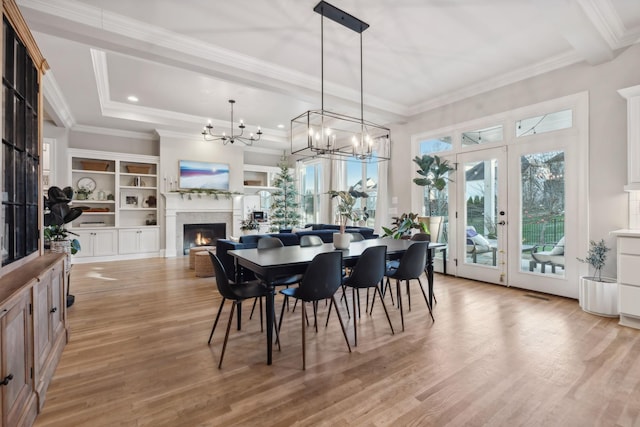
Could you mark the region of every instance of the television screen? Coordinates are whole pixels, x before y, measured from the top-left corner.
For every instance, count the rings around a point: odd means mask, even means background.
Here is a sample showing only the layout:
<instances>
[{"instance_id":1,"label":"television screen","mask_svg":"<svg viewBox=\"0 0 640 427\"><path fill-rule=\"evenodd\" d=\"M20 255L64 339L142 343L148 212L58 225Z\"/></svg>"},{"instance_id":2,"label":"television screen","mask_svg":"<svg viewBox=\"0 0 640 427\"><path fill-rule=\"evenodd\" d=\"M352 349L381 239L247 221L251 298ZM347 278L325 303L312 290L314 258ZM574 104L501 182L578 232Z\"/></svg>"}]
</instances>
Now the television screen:
<instances>
[{"instance_id":1,"label":"television screen","mask_svg":"<svg viewBox=\"0 0 640 427\"><path fill-rule=\"evenodd\" d=\"M262 221L266 219L265 216L265 212L263 211L253 211L253 219L257 221Z\"/></svg>"},{"instance_id":2,"label":"television screen","mask_svg":"<svg viewBox=\"0 0 640 427\"><path fill-rule=\"evenodd\" d=\"M229 164L181 160L179 162L179 187L183 189L206 189L229 190Z\"/></svg>"}]
</instances>

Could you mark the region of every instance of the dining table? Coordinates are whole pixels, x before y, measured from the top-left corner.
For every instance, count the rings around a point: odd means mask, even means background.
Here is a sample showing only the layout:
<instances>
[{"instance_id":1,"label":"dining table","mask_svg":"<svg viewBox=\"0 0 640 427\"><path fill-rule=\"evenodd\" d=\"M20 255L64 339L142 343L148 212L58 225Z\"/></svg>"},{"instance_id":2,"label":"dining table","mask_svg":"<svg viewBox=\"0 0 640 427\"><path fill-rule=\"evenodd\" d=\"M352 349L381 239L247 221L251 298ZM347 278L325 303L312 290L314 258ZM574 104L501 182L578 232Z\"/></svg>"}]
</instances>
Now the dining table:
<instances>
[{"instance_id":1,"label":"dining table","mask_svg":"<svg viewBox=\"0 0 640 427\"><path fill-rule=\"evenodd\" d=\"M258 248L229 250L228 254L233 256L236 265L237 283L241 281L241 267L251 271L263 279L271 291L266 298L267 365L272 364L273 331L275 310L274 303L275 286L272 285L278 277L299 274L303 274L315 256L321 253L337 250L332 243L326 243L322 245L303 247L296 245L265 249ZM387 246L387 258L391 260L400 258L411 244L416 242L412 240L385 238L375 238L351 243L348 249L341 250L343 255L343 262L346 267L353 266L364 251L370 247L382 245ZM429 304L433 303L433 259L435 251L447 245L443 243L429 243L426 268L427 272Z\"/></svg>"}]
</instances>

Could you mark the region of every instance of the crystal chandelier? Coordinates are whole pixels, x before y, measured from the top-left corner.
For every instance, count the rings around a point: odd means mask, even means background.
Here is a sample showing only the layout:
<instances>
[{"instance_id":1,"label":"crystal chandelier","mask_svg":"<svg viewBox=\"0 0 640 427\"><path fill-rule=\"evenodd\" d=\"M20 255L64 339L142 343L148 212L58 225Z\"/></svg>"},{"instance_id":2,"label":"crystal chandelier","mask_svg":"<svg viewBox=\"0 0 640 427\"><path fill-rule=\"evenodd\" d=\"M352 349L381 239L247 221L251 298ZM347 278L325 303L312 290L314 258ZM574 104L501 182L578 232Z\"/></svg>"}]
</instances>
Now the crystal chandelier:
<instances>
[{"instance_id":1,"label":"crystal chandelier","mask_svg":"<svg viewBox=\"0 0 640 427\"><path fill-rule=\"evenodd\" d=\"M321 15L321 110L308 110L291 120L291 153L309 157L354 157L363 161L384 161L390 159L390 129L364 119L363 84L363 63L362 32L368 28L368 24L324 1L320 1L313 10ZM324 109L324 17L326 17L360 34L360 117L354 117L329 111Z\"/></svg>"},{"instance_id":2,"label":"crystal chandelier","mask_svg":"<svg viewBox=\"0 0 640 427\"><path fill-rule=\"evenodd\" d=\"M236 141L239 141L248 146L253 145L253 142L259 141L262 134L261 128L259 126L255 135L252 133L247 137L243 135L245 127L243 120L241 120L238 126L240 133L236 135L233 128L234 123L233 118L233 107L236 100L230 99L229 102L231 106L230 135L228 135L224 132L221 134L213 134L213 126L210 120L207 125L203 128L202 134L205 141L212 141L221 140L224 146L228 143L232 144Z\"/></svg>"}]
</instances>

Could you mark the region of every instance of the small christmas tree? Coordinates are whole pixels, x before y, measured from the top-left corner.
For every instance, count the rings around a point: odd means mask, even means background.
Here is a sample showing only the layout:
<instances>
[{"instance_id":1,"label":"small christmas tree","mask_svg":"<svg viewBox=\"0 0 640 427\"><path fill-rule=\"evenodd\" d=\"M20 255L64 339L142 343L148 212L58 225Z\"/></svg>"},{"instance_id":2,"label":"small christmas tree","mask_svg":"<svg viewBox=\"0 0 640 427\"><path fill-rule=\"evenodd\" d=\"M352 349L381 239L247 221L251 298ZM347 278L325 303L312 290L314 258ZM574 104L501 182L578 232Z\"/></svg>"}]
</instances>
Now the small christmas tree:
<instances>
[{"instance_id":1,"label":"small christmas tree","mask_svg":"<svg viewBox=\"0 0 640 427\"><path fill-rule=\"evenodd\" d=\"M272 202L270 215L271 231L277 231L298 226L301 220L300 205L298 201L298 193L293 176L290 174L289 167L285 164L280 164L280 173L274 178L273 186L279 188L272 195Z\"/></svg>"}]
</instances>

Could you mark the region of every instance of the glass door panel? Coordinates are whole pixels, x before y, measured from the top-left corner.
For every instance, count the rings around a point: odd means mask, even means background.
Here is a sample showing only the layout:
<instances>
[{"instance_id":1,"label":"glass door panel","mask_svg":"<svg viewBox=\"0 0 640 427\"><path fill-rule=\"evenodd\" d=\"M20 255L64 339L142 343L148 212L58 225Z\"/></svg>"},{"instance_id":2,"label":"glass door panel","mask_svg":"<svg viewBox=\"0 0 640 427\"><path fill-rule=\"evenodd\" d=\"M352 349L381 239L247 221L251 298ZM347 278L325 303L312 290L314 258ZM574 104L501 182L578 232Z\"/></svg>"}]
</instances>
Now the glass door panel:
<instances>
[{"instance_id":1,"label":"glass door panel","mask_svg":"<svg viewBox=\"0 0 640 427\"><path fill-rule=\"evenodd\" d=\"M458 205L463 211L458 210L459 233L458 257L458 275L493 283L506 283L506 254L505 246L506 240L506 182L506 148L488 149L458 155L458 182L462 183Z\"/></svg>"},{"instance_id":2,"label":"glass door panel","mask_svg":"<svg viewBox=\"0 0 640 427\"><path fill-rule=\"evenodd\" d=\"M521 199L521 245L520 249L521 259L520 267L521 271L558 276L564 276L565 272L564 242L565 218L565 156L564 151L549 151L538 153L520 155L521 172L520 177Z\"/></svg>"}]
</instances>

